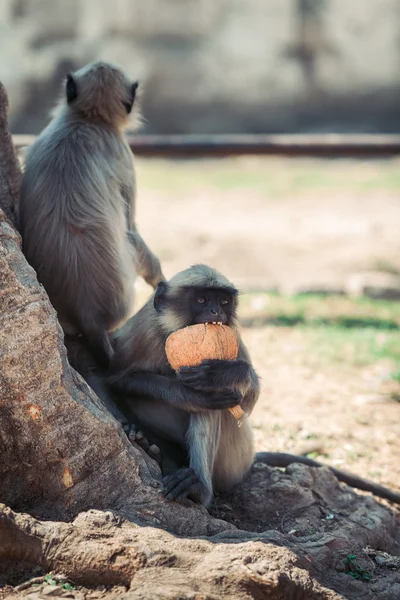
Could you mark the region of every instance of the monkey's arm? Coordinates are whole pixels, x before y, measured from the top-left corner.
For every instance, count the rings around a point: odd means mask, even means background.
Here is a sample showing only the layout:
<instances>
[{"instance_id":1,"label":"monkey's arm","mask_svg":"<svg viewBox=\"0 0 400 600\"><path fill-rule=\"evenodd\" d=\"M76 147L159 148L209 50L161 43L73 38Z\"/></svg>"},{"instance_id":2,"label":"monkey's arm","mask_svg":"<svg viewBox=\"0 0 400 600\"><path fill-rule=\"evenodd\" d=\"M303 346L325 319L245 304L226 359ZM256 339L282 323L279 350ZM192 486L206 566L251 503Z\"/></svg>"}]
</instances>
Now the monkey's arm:
<instances>
[{"instance_id":1,"label":"monkey's arm","mask_svg":"<svg viewBox=\"0 0 400 600\"><path fill-rule=\"evenodd\" d=\"M181 367L177 374L178 379L185 385L190 386L192 389L203 392L211 392L220 389L237 389L244 395L248 390L251 385L252 366L241 360L228 360L206 359L199 366Z\"/></svg>"},{"instance_id":2,"label":"monkey's arm","mask_svg":"<svg viewBox=\"0 0 400 600\"><path fill-rule=\"evenodd\" d=\"M237 405L241 396L238 392L229 389L207 394L200 393L184 385L176 379L163 375L144 372L136 372L123 375L122 377L116 377L112 376L109 380L110 385L118 392L127 395L143 396L166 403L189 412L196 412L208 410L223 410Z\"/></svg>"},{"instance_id":3,"label":"monkey's arm","mask_svg":"<svg viewBox=\"0 0 400 600\"><path fill-rule=\"evenodd\" d=\"M251 364L247 351L242 341L239 348L238 360L203 360L199 366L191 367L181 367L177 374L179 380L186 385L197 391L204 392L214 392L220 389L230 389L235 390L241 393L243 397L240 403L243 409L250 414L259 396L259 379L254 369Z\"/></svg>"},{"instance_id":4,"label":"monkey's arm","mask_svg":"<svg viewBox=\"0 0 400 600\"><path fill-rule=\"evenodd\" d=\"M152 253L139 233L135 229L131 228L128 232L128 237L130 242L136 250L138 263L137 268L139 275L143 277L147 283L155 289L160 281L165 281L166 279L162 271L159 259Z\"/></svg>"},{"instance_id":5,"label":"monkey's arm","mask_svg":"<svg viewBox=\"0 0 400 600\"><path fill-rule=\"evenodd\" d=\"M396 492L369 480L360 477L347 472L339 470L335 468L316 461L305 456L274 452L258 452L255 456L254 462L259 462L267 464L271 466L285 468L291 464L296 463L300 463L312 467L321 467L325 466L330 469L339 481L343 482L352 487L372 493L377 496L388 500L395 503L400 504L400 493Z\"/></svg>"},{"instance_id":6,"label":"monkey's arm","mask_svg":"<svg viewBox=\"0 0 400 600\"><path fill-rule=\"evenodd\" d=\"M155 289L160 281L167 279L163 275L159 259L151 251L137 230L135 222L135 181L133 177L130 183L126 182L121 186L120 191L124 202L127 227L127 231L128 239L136 251L137 259L137 270L140 276L144 278L147 283ZM131 165L131 153L128 146L128 164Z\"/></svg>"}]
</instances>

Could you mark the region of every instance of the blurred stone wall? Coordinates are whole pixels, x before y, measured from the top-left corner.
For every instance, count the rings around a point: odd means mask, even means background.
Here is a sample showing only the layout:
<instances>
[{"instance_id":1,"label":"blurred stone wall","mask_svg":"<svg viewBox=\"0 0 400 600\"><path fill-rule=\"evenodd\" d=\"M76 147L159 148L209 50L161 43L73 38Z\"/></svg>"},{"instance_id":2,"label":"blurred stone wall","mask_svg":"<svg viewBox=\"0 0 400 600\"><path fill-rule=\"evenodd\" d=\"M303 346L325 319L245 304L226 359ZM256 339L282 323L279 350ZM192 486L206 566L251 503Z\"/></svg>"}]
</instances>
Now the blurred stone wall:
<instances>
[{"instance_id":1,"label":"blurred stone wall","mask_svg":"<svg viewBox=\"0 0 400 600\"><path fill-rule=\"evenodd\" d=\"M144 82L143 112L148 122L145 131L155 133L234 132L320 132L324 131L385 132L400 131L400 0L0 0L0 78L7 86L11 102L10 120L12 132L37 133L43 127L59 93L61 79L67 71L99 58L118 63Z\"/></svg>"}]
</instances>

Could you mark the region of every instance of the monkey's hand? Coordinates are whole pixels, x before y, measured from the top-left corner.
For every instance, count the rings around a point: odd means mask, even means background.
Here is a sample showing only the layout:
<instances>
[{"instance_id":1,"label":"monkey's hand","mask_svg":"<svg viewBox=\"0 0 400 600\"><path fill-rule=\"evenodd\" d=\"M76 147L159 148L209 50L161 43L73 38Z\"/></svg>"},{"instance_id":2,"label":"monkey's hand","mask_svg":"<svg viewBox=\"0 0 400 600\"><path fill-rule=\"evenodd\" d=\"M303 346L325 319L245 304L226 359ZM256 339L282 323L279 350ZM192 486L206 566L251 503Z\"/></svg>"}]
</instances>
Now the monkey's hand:
<instances>
[{"instance_id":1,"label":"monkey's hand","mask_svg":"<svg viewBox=\"0 0 400 600\"><path fill-rule=\"evenodd\" d=\"M177 375L178 379L184 384L197 391L206 392L214 392L221 389L238 389L244 394L250 385L251 367L248 363L242 360L203 360L201 364L197 366L187 367L182 367L178 370Z\"/></svg>"},{"instance_id":2,"label":"monkey's hand","mask_svg":"<svg viewBox=\"0 0 400 600\"><path fill-rule=\"evenodd\" d=\"M242 395L239 391L228 389L215 390L207 393L195 391L188 386L186 389L186 403L188 410L190 405L193 411L212 410L224 410L239 405L242 399Z\"/></svg>"}]
</instances>

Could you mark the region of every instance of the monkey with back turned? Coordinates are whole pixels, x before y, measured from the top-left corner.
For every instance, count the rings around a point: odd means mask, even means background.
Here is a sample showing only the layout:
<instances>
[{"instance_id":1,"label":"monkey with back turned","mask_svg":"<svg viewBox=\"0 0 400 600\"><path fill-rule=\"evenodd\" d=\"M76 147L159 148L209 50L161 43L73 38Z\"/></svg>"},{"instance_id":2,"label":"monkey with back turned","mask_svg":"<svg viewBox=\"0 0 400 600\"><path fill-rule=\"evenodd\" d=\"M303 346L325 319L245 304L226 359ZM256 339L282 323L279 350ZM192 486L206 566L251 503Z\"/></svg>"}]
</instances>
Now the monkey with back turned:
<instances>
[{"instance_id":1,"label":"monkey with back turned","mask_svg":"<svg viewBox=\"0 0 400 600\"><path fill-rule=\"evenodd\" d=\"M239 403L249 416L259 397L259 379L253 367L247 350L238 332L237 312L238 294L236 288L222 275L206 265L196 265L176 275L168 282L161 282L153 295L140 311L115 333L115 352L112 363L113 375L108 379L119 398L119 409L144 432L150 443L155 443L161 450L164 481L164 494L168 500L181 500L189 498L208 507L215 491L226 492L242 480L255 461L274 466L285 467L295 462L318 468L324 465L304 456L270 452L254 453L251 429L247 417L239 429L236 420L227 409ZM237 361L207 360L197 367L181 367L176 374L169 364L165 352L165 343L169 334L184 327L205 322L218 322L231 327L236 331L239 341L239 352ZM329 467L339 480L359 489L365 490L400 504L400 494L357 476Z\"/></svg>"},{"instance_id":2,"label":"monkey with back turned","mask_svg":"<svg viewBox=\"0 0 400 600\"><path fill-rule=\"evenodd\" d=\"M123 133L131 118L137 115L137 82L130 81L121 70L107 63L99 62L87 66L67 76L64 99L56 111L53 119L27 152L20 194L20 225L24 253L44 286L67 334L81 334L98 364L107 367L113 352L108 332L117 328L133 313L134 287L136 271L154 288L163 277L159 261L149 249L137 231L135 223L135 175L131 151Z\"/></svg>"}]
</instances>

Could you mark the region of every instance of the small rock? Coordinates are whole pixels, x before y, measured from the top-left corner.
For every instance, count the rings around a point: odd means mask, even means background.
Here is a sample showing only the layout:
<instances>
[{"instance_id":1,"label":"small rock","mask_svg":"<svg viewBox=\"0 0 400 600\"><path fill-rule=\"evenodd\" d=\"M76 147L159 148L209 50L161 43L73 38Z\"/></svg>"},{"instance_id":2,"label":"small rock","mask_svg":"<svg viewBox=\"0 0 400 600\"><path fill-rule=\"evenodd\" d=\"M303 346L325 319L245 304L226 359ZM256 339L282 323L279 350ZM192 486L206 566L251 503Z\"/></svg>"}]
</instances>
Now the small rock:
<instances>
[{"instance_id":1,"label":"small rock","mask_svg":"<svg viewBox=\"0 0 400 600\"><path fill-rule=\"evenodd\" d=\"M52 597L57 597L62 596L64 595L64 591L62 587L60 586L52 585L48 585L50 586L46 586L41 590L40 594L41 596Z\"/></svg>"}]
</instances>

